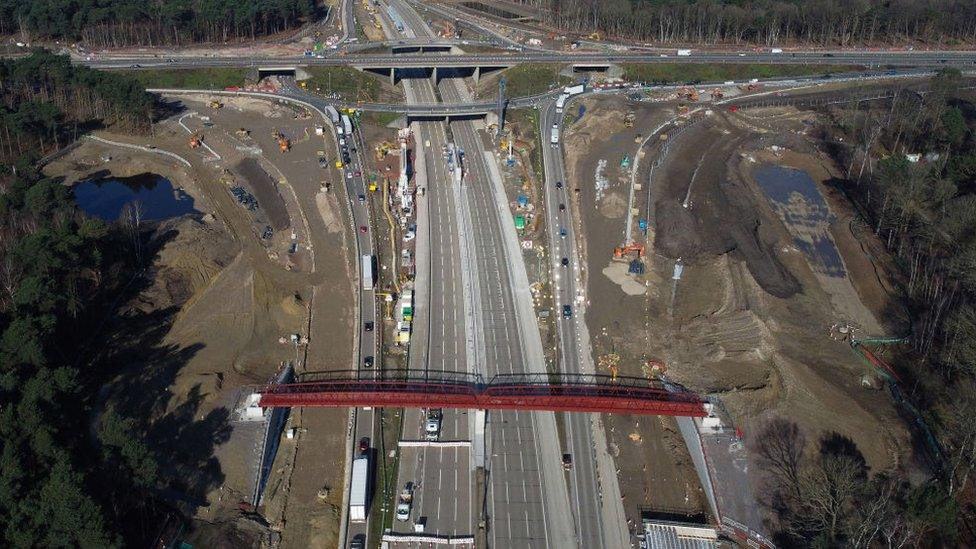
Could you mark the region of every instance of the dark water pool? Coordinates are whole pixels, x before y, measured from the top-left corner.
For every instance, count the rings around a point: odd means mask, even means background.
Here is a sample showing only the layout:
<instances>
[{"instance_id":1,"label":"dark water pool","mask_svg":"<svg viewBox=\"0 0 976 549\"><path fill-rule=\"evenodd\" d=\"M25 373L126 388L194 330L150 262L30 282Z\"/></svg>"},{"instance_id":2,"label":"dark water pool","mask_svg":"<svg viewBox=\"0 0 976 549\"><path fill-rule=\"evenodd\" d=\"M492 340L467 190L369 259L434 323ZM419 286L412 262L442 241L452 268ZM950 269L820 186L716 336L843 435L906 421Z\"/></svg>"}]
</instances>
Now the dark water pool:
<instances>
[{"instance_id":1,"label":"dark water pool","mask_svg":"<svg viewBox=\"0 0 976 549\"><path fill-rule=\"evenodd\" d=\"M815 270L832 277L844 277L846 273L843 261L829 232L830 225L835 219L815 182L807 172L790 167L768 164L755 168L754 177L777 213L782 217L798 248L802 250Z\"/></svg>"},{"instance_id":2,"label":"dark water pool","mask_svg":"<svg viewBox=\"0 0 976 549\"><path fill-rule=\"evenodd\" d=\"M193 198L180 190L176 190L168 180L160 176L148 173L130 177L109 177L84 181L74 186L75 199L80 208L90 215L109 221L117 221L126 204L137 202L141 208L143 220L161 220L196 212Z\"/></svg>"}]
</instances>

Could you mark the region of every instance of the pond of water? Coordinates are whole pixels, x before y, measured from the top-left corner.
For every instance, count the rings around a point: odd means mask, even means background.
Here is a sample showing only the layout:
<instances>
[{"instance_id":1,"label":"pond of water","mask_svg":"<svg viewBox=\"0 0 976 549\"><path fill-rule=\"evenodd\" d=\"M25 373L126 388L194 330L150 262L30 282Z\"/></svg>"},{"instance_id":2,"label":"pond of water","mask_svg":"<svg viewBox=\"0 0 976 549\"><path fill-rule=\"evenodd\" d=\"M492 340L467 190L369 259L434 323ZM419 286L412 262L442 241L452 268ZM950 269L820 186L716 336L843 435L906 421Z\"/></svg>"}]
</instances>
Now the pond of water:
<instances>
[{"instance_id":1,"label":"pond of water","mask_svg":"<svg viewBox=\"0 0 976 549\"><path fill-rule=\"evenodd\" d=\"M181 190L174 189L170 181L158 175L148 173L130 177L108 177L83 181L74 186L75 199L80 208L88 214L110 222L118 219L127 204L137 204L142 210L141 220L161 220L196 212L193 198Z\"/></svg>"},{"instance_id":2,"label":"pond of water","mask_svg":"<svg viewBox=\"0 0 976 549\"><path fill-rule=\"evenodd\" d=\"M808 258L814 270L826 275L836 277L844 277L846 273L843 261L829 232L830 225L835 219L815 182L807 172L790 167L768 164L764 164L755 169L754 176L775 211L780 215L794 239L794 243L801 249Z\"/></svg>"}]
</instances>

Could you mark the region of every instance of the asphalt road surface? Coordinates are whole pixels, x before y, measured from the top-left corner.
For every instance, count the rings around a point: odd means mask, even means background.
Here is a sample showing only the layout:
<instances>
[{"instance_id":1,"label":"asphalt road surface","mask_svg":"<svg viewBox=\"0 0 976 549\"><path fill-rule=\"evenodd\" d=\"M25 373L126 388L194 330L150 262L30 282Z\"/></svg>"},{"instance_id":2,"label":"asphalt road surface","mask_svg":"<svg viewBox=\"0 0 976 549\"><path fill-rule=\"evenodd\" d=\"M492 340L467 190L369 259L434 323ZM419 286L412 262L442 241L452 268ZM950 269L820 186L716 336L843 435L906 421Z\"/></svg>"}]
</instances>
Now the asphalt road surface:
<instances>
[{"instance_id":1,"label":"asphalt road surface","mask_svg":"<svg viewBox=\"0 0 976 549\"><path fill-rule=\"evenodd\" d=\"M543 158L546 177L545 184L547 218L552 265L551 269L554 288L553 297L559 336L559 363L561 372L582 373L583 348L577 326L583 322L581 307L583 300L579 256L577 251L575 227L571 212L571 196L574 186L566 184L561 143L554 146L549 142L553 125L561 126L562 114L556 113L555 102L550 102L540 110L540 133L544 141ZM570 471L570 493L579 545L586 548L605 547L604 529L600 501L600 493L589 414L564 414L566 430L565 450L572 458L573 465Z\"/></svg>"},{"instance_id":2,"label":"asphalt road surface","mask_svg":"<svg viewBox=\"0 0 976 549\"><path fill-rule=\"evenodd\" d=\"M503 67L523 63L561 63L583 65L622 63L652 64L656 63L761 64L856 65L873 67L894 66L941 66L976 67L976 52L951 51L899 52L852 52L848 51L826 52L801 52L780 54L748 52L734 53L694 52L686 56L640 53L573 53L513 51L509 53L450 54L442 52L397 54L335 53L322 58L298 56L288 57L245 56L231 57L181 56L177 54L166 54L165 58L155 57L151 54L111 57L101 54L90 61L75 60L94 68L169 68L218 66L231 67L284 67L314 65L334 66L339 65L376 68L487 67Z\"/></svg>"},{"instance_id":3,"label":"asphalt road surface","mask_svg":"<svg viewBox=\"0 0 976 549\"><path fill-rule=\"evenodd\" d=\"M463 285L462 243L453 179L442 151L448 140L446 126L443 122L417 122L412 125L415 131L415 168L418 186L426 187L422 197L418 196L416 256L417 266L414 326L410 347L410 368L466 372L469 368L466 314ZM424 522L424 533L436 536L472 536L475 519L473 512L473 485L470 447L461 444L470 442L468 412L464 410L443 410L437 443L451 442L460 444L455 446L402 446L398 476L398 489L410 484L414 486L414 497L409 520L394 522L393 533L410 535L418 518ZM430 80L403 80L408 103L437 104L439 99ZM403 441L425 441L425 413L411 408L404 415ZM381 9L387 34L397 33L385 10Z\"/></svg>"}]
</instances>

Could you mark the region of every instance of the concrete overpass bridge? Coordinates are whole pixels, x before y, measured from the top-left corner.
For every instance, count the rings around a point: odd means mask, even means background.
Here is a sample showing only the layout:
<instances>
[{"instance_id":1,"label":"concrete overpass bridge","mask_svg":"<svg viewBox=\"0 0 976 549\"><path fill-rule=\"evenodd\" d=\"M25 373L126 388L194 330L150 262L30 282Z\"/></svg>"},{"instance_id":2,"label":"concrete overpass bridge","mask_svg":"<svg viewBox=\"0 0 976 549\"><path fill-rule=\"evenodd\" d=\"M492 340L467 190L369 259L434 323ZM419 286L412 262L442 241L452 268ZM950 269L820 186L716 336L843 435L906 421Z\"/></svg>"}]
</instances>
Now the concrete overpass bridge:
<instances>
[{"instance_id":1,"label":"concrete overpass bridge","mask_svg":"<svg viewBox=\"0 0 976 549\"><path fill-rule=\"evenodd\" d=\"M341 52L322 58L298 56L290 57L220 57L184 56L164 58L137 56L104 57L87 61L76 61L96 68L117 69L215 67L339 66L347 66L388 73L392 71L418 69L427 70L451 68L455 69L488 71L526 63L550 63L571 65L582 68L624 63L647 64L668 63L741 64L784 64L925 67L953 66L970 68L976 64L976 51L918 52L800 52L779 54L748 52L734 53L695 52L687 56L627 52L611 53L513 52L502 53L473 53L455 54L442 52L386 53L363 53L345 54Z\"/></svg>"}]
</instances>

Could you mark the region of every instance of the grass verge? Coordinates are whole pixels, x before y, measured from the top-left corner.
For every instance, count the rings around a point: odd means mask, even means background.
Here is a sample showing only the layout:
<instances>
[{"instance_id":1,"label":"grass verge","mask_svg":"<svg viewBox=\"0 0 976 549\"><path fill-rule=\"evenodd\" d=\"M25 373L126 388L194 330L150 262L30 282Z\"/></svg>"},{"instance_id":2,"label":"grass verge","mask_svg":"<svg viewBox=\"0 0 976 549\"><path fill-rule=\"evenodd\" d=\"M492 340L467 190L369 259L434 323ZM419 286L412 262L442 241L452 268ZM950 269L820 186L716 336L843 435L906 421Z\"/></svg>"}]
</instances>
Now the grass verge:
<instances>
[{"instance_id":1,"label":"grass verge","mask_svg":"<svg viewBox=\"0 0 976 549\"><path fill-rule=\"evenodd\" d=\"M349 67L336 66L334 67L310 67L306 70L312 77L307 81L307 89L323 95L331 96L335 94L338 98L348 101L356 101L373 102L399 99L395 94L385 89L378 78Z\"/></svg>"},{"instance_id":2,"label":"grass verge","mask_svg":"<svg viewBox=\"0 0 976 549\"><path fill-rule=\"evenodd\" d=\"M147 88L175 88L198 89L221 89L231 86L244 86L247 69L241 68L200 68L198 69L148 69L125 71L120 71L134 78Z\"/></svg>"},{"instance_id":3,"label":"grass verge","mask_svg":"<svg viewBox=\"0 0 976 549\"><path fill-rule=\"evenodd\" d=\"M376 126L385 127L402 117L402 114L390 112L364 111L362 114L362 121Z\"/></svg>"},{"instance_id":4,"label":"grass verge","mask_svg":"<svg viewBox=\"0 0 976 549\"><path fill-rule=\"evenodd\" d=\"M656 84L664 84L737 80L756 78L766 78L804 76L855 71L864 69L859 66L832 66L760 64L697 64L663 63L661 64L622 64L625 79L629 81L639 81Z\"/></svg>"},{"instance_id":5,"label":"grass verge","mask_svg":"<svg viewBox=\"0 0 976 549\"><path fill-rule=\"evenodd\" d=\"M559 74L564 66L557 64L524 64L506 70L501 75L507 79L506 92L506 97L518 97L532 95L547 91L555 87L564 86L573 82L572 78Z\"/></svg>"}]
</instances>

